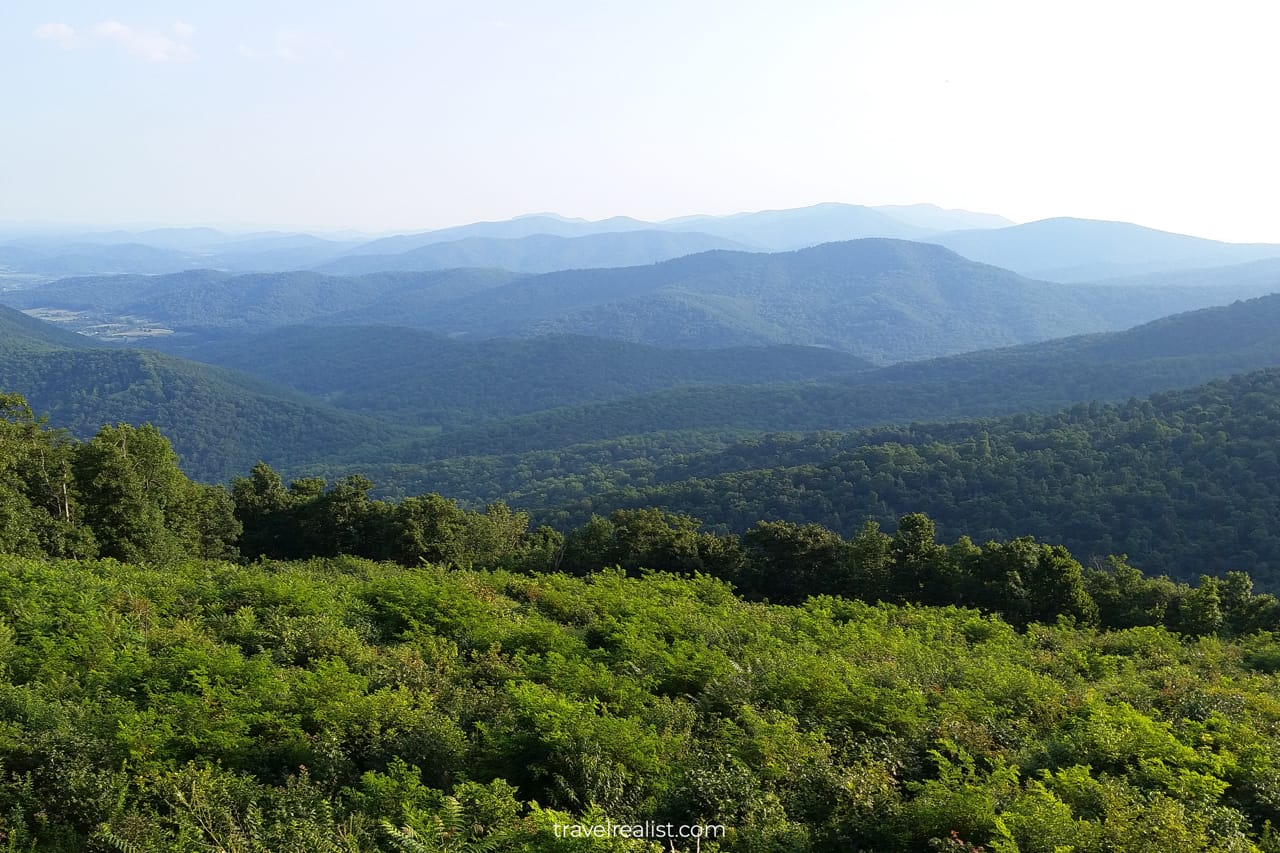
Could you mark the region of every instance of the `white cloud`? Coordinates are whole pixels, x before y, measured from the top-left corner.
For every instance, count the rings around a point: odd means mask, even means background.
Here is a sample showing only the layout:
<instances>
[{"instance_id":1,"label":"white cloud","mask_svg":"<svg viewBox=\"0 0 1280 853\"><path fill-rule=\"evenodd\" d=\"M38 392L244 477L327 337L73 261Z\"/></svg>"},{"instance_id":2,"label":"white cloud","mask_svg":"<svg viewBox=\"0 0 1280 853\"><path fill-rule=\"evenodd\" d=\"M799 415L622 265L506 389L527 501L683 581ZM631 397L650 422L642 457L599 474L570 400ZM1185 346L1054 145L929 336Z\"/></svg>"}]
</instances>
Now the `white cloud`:
<instances>
[{"instance_id":1,"label":"white cloud","mask_svg":"<svg viewBox=\"0 0 1280 853\"><path fill-rule=\"evenodd\" d=\"M194 54L189 45L180 39L188 37L194 32L194 28L184 24L177 24L172 28L178 38L174 38L157 31L136 29L116 21L107 21L96 24L92 31L95 37L116 43L132 55L149 62L164 62L189 60L194 58Z\"/></svg>"},{"instance_id":2,"label":"white cloud","mask_svg":"<svg viewBox=\"0 0 1280 853\"><path fill-rule=\"evenodd\" d=\"M285 30L275 33L275 47L273 52L276 57L287 62L296 62L301 58L299 48L303 45L304 39L299 32Z\"/></svg>"},{"instance_id":3,"label":"white cloud","mask_svg":"<svg viewBox=\"0 0 1280 853\"><path fill-rule=\"evenodd\" d=\"M195 32L195 27L187 23L180 21L176 21L172 26L172 31L177 38L185 40L190 38Z\"/></svg>"},{"instance_id":4,"label":"white cloud","mask_svg":"<svg viewBox=\"0 0 1280 853\"><path fill-rule=\"evenodd\" d=\"M77 41L75 29L64 23L51 23L43 24L36 28L33 33L36 38L57 42L64 48L74 47Z\"/></svg>"},{"instance_id":5,"label":"white cloud","mask_svg":"<svg viewBox=\"0 0 1280 853\"><path fill-rule=\"evenodd\" d=\"M257 46L241 43L238 48L239 55L248 59L273 59L291 63L300 62L306 59L310 59L326 54L311 42L303 33L295 30L278 30L273 35L269 46L260 44ZM335 53L335 59L344 59L346 54L338 55L339 51Z\"/></svg>"}]
</instances>

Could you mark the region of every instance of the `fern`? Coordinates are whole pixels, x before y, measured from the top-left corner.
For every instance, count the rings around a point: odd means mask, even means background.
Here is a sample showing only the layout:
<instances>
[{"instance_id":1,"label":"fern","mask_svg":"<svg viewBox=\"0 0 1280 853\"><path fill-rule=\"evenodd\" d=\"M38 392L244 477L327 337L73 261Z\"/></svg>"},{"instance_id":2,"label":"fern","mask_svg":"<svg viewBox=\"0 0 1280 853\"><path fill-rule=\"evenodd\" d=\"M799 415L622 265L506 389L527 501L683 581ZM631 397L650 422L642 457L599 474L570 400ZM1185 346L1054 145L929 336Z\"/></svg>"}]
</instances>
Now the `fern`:
<instances>
[{"instance_id":1,"label":"fern","mask_svg":"<svg viewBox=\"0 0 1280 853\"><path fill-rule=\"evenodd\" d=\"M382 826L394 845L407 853L439 853L440 848L434 848L421 841L415 831L410 827L397 828L389 820L382 820Z\"/></svg>"},{"instance_id":2,"label":"fern","mask_svg":"<svg viewBox=\"0 0 1280 853\"><path fill-rule=\"evenodd\" d=\"M407 853L491 853L498 850L502 839L498 834L478 839L473 833L480 827L472 827L468 823L464 808L456 797L446 795L440 813L430 818L430 836L425 838L411 827L396 828L390 821L384 820L382 824L392 842Z\"/></svg>"},{"instance_id":3,"label":"fern","mask_svg":"<svg viewBox=\"0 0 1280 853\"><path fill-rule=\"evenodd\" d=\"M147 849L115 834L104 824L99 827L94 835L95 839L101 841L109 847L122 853L148 853Z\"/></svg>"}]
</instances>

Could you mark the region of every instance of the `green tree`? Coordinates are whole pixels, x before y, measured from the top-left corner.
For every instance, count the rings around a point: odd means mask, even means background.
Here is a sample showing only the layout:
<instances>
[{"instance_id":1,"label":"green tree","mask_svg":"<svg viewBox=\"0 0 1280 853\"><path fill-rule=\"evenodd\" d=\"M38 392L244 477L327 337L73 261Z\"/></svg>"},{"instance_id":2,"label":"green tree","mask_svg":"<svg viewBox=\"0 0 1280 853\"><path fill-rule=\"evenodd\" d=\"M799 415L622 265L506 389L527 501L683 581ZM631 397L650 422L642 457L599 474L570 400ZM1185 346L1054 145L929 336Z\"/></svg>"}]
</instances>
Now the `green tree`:
<instances>
[{"instance_id":1,"label":"green tree","mask_svg":"<svg viewBox=\"0 0 1280 853\"><path fill-rule=\"evenodd\" d=\"M890 582L891 590L902 600L921 603L954 601L956 592L946 565L946 549L936 543L936 532L933 520L921 513L911 513L901 517L889 549L893 564Z\"/></svg>"},{"instance_id":2,"label":"green tree","mask_svg":"<svg viewBox=\"0 0 1280 853\"><path fill-rule=\"evenodd\" d=\"M1202 574L1198 585L1186 594L1178 610L1177 627L1188 634L1199 635L1215 635L1222 629L1224 622L1221 592L1221 582L1216 578Z\"/></svg>"},{"instance_id":3,"label":"green tree","mask_svg":"<svg viewBox=\"0 0 1280 853\"><path fill-rule=\"evenodd\" d=\"M105 428L77 451L74 466L77 487L83 501L85 520L94 531L102 554L126 561L173 560L185 554L199 553L201 544L198 503L200 498L178 466L177 457L167 439L153 426L134 427L124 424Z\"/></svg>"},{"instance_id":4,"label":"green tree","mask_svg":"<svg viewBox=\"0 0 1280 853\"><path fill-rule=\"evenodd\" d=\"M796 603L812 595L841 592L851 588L850 556L846 544L836 532L816 524L798 525L783 521L762 521L742 536L743 548L747 557L741 585L746 593L779 602Z\"/></svg>"},{"instance_id":5,"label":"green tree","mask_svg":"<svg viewBox=\"0 0 1280 853\"><path fill-rule=\"evenodd\" d=\"M241 551L248 556L266 556L272 558L291 556L296 548L296 521L289 516L294 502L279 473L261 460L252 469L248 477L238 477L233 480L231 493L238 522L242 525Z\"/></svg>"}]
</instances>

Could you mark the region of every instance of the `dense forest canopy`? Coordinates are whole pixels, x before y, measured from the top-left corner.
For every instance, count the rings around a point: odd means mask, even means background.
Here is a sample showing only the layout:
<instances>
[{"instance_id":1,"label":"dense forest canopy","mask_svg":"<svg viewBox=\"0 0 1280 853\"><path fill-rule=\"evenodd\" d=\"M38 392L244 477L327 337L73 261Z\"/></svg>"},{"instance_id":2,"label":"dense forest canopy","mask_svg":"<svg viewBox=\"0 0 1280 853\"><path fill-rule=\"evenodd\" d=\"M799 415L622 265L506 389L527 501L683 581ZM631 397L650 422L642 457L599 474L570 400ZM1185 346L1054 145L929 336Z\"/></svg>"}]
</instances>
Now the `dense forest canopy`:
<instances>
[{"instance_id":1,"label":"dense forest canopy","mask_svg":"<svg viewBox=\"0 0 1280 853\"><path fill-rule=\"evenodd\" d=\"M879 425L993 416L1032 411L1049 412L1081 402L1123 400L1280 364L1280 295L1169 317L1122 332L1079 337L850 373L846 378L821 377L836 362L807 348L778 357L775 349L744 350L743 364L756 364L773 353L778 365L757 375L779 377L784 370L808 371L817 381L768 386L746 384L675 388L611 401L601 399L620 384L636 390L670 375L669 360L642 350L634 353L637 367L655 368L649 379L635 379L616 344L588 343L573 349L573 338L452 346L438 362L453 371L455 383L416 383L409 375L437 376L429 355L397 359L396 366L363 383L345 379L347 371L317 333L308 344L300 330L285 336L327 368L304 379L281 365L280 350L238 337L223 344L227 350L244 346L229 364L250 368L256 359L269 377L322 393L335 403L370 398L365 386L388 392L374 407L439 405L435 412L468 412L472 418L434 437L391 443L307 466L301 473L340 476L348 470L364 470L388 493L437 490L480 504L502 497L530 508L554 507L596 492L644 486L646 476L694 454L727 447L739 439L779 431L847 430ZM478 413L530 405L548 409L593 387L596 401L476 424ZM491 358L504 351L519 351L526 391L512 390L508 379L492 379ZM562 362L595 356L580 382L558 383ZM698 376L711 378L713 361L703 360ZM600 375L614 377L611 383L595 384ZM217 360L218 347L203 349Z\"/></svg>"},{"instance_id":2,"label":"dense forest canopy","mask_svg":"<svg viewBox=\"0 0 1280 853\"><path fill-rule=\"evenodd\" d=\"M1280 481L1275 456L1280 427L1280 370L1243 375L1194 389L1116 405L1082 404L1055 415L1020 415L994 421L875 429L854 433L753 440L649 472L647 484L586 496L544 519L579 522L591 512L620 507L658 506L738 530L762 517L821 523L839 530L855 529L867 517L886 523L906 511L923 511L936 518L946 534L1001 538L1029 533L1061 542L1082 556L1125 553L1147 569L1189 578L1200 572L1246 567L1271 586L1280 567L1280 546L1272 520L1280 516Z\"/></svg>"},{"instance_id":3,"label":"dense forest canopy","mask_svg":"<svg viewBox=\"0 0 1280 853\"><path fill-rule=\"evenodd\" d=\"M394 542L413 567L349 557L243 562L199 560L174 550L139 555L139 562L0 557L0 710L0 830L16 850L628 851L695 850L693 843L563 838L564 824L645 823L725 826L726 835L697 849L728 851L966 850L1035 851L1280 851L1270 823L1280 817L1280 746L1271 732L1280 721L1280 604L1240 574L1186 588L1117 563L1085 571L1061 548L1030 542L937 545L927 517L907 516L891 538L869 526L848 542L821 528L763 522L738 543L698 531L695 522L647 510L594 520L561 543L500 508L472 515L433 495L388 508L406 524ZM364 482L282 484L262 465L234 490L250 551L310 531L307 547L327 552L372 544L351 539ZM124 444L137 444L144 470L174 488L158 436L110 430L87 457L128 470ZM721 571L793 605L750 603L702 569ZM817 592L830 587L908 602L958 596L972 607L877 603ZM125 517L85 520L107 549ZM572 574L529 571L555 554ZM103 469L72 463L104 488ZM486 571L461 566L508 561L512 568ZM133 510L143 512L158 492L143 491ZM153 521L181 529L181 513ZM663 562L681 573L646 570Z\"/></svg>"},{"instance_id":4,"label":"dense forest canopy","mask_svg":"<svg viewBox=\"0 0 1280 853\"><path fill-rule=\"evenodd\" d=\"M961 211L819 207L649 225L533 217L362 244L279 234L237 242L204 228L155 235L166 246L99 245L78 256L0 245L0 264L73 270L123 263L176 275L94 276L5 292L2 299L98 335L96 342L0 307L0 390L0 450L0 847L40 851L588 851L1126 853L1280 853L1280 461L1280 295L1166 318L1129 331L1044 341L1276 289L1274 259L1188 276L1188 267L1272 256L1273 246L1233 246L1110 223L1061 220L948 235L940 241L1066 279L1166 269L1158 276L1064 287L973 262L939 246L883 238L812 246L814 235L857 230L916 239L942 227L1008 225ZM725 832L699 841L565 836L567 825L715 825ZM347 277L312 270L234 274L263 258L371 274ZM693 248L799 248L778 254L718 250L636 266ZM432 267L499 258L522 271ZM595 258L614 269L562 269L568 258ZM157 352L109 344L142 337Z\"/></svg>"},{"instance_id":5,"label":"dense forest canopy","mask_svg":"<svg viewBox=\"0 0 1280 853\"><path fill-rule=\"evenodd\" d=\"M736 438L732 430L650 432L575 443L572 409L428 437L387 431L366 452L388 464L427 464L464 502L427 489L384 498L357 466L333 476L285 476L266 462L240 469L227 487L190 480L162 429L118 423L81 436L48 427L17 394L0 401L0 831L11 850L196 850L803 851L1278 851L1280 612L1273 526L1280 371L1262 371L1184 392L988 421ZM181 410L217 377L160 356L51 339L25 317L7 319L8 370L41 389L89 364L95 383L80 399L82 421L106 398L142 407L139 386ZM1120 384L1268 359L1266 301L1242 310L1258 322L1178 350L1191 331L1057 344ZM946 386L961 364L945 362L784 391L832 407L848 392L903 407ZM566 824L722 825L726 835L697 844L562 837ZM1048 351L1039 364L990 355L991 377L1020 370L1027 390L1054 359ZM497 465L480 453L508 434L529 449ZM794 351L798 370L839 361ZM479 499L484 490L522 494L528 503ZM1130 380L1105 367L1110 357L1131 359Z\"/></svg>"}]
</instances>

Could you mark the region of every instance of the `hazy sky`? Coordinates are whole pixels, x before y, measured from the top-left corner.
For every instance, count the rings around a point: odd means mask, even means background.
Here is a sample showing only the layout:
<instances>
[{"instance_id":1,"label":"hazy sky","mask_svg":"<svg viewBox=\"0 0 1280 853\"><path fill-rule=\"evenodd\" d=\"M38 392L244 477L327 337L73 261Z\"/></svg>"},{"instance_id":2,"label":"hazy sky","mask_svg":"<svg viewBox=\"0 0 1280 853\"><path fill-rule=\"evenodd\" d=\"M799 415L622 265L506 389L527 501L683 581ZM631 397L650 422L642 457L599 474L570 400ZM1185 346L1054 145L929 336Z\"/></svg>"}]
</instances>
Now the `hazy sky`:
<instances>
[{"instance_id":1,"label":"hazy sky","mask_svg":"<svg viewBox=\"0 0 1280 853\"><path fill-rule=\"evenodd\" d=\"M281 226L378 231L419 229L543 210L593 219L624 213L647 219L799 206L824 201L881 204L925 202L999 213L1020 221L1060 215L1118 219L1221 239L1280 242L1279 13L1272 2L945 0L752 2L748 0L627 1L337 0L3 0L0 30L0 222Z\"/></svg>"}]
</instances>

